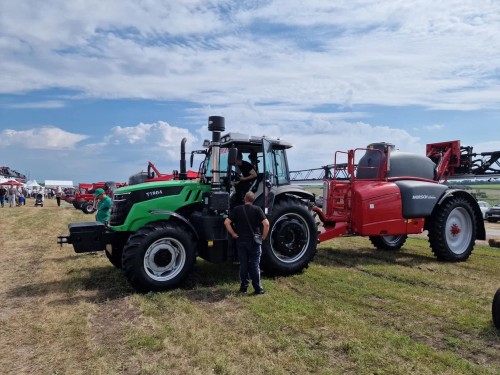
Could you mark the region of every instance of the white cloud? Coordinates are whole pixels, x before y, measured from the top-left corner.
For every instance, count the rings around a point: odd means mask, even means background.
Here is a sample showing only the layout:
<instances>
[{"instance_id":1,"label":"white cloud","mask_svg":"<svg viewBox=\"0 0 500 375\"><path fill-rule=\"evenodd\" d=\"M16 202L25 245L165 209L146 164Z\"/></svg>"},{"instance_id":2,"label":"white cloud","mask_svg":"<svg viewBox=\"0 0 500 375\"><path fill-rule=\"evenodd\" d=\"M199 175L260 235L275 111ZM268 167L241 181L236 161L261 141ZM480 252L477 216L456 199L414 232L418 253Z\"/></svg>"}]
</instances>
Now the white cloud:
<instances>
[{"instance_id":1,"label":"white cloud","mask_svg":"<svg viewBox=\"0 0 500 375\"><path fill-rule=\"evenodd\" d=\"M11 146L21 146L28 149L63 150L66 149L73 149L80 142L88 138L89 136L71 133L55 127L49 127L45 127L23 130L6 129L0 132L0 146L6 147Z\"/></svg>"},{"instance_id":2,"label":"white cloud","mask_svg":"<svg viewBox=\"0 0 500 375\"><path fill-rule=\"evenodd\" d=\"M435 124L431 125L427 125L422 127L422 130L429 131L436 131L443 130L445 127L442 125L438 124ZM421 130L417 128L416 130Z\"/></svg>"},{"instance_id":3,"label":"white cloud","mask_svg":"<svg viewBox=\"0 0 500 375\"><path fill-rule=\"evenodd\" d=\"M135 126L125 127L118 126L111 129L111 134L106 137L107 143L117 145L123 144L123 143L131 145L145 145L148 147L155 146L168 148L170 147L177 146L184 137L186 137L189 144L195 140L195 137L189 133L187 129L172 126L165 122L160 121L152 124L147 124L141 123Z\"/></svg>"},{"instance_id":4,"label":"white cloud","mask_svg":"<svg viewBox=\"0 0 500 375\"><path fill-rule=\"evenodd\" d=\"M450 0L442 4L430 0L409 4L398 1L351 1L347 2L282 0L236 4L227 1L137 2L133 1L71 2L53 0L37 5L15 2L6 3L0 19L2 25L0 47L4 52L0 67L4 73L0 79L0 92L17 92L40 88L61 87L81 90L89 96L107 98L187 99L202 104L238 104L250 99L258 103L274 101L296 104L349 106L359 104L400 105L420 105L431 108L459 109L498 108L500 57L500 3L482 0ZM269 33L259 32L262 24Z\"/></svg>"},{"instance_id":5,"label":"white cloud","mask_svg":"<svg viewBox=\"0 0 500 375\"><path fill-rule=\"evenodd\" d=\"M20 103L15 103L6 105L4 106L8 108L29 109L57 109L65 107L65 103L63 101L57 100L51 100L49 101L32 102Z\"/></svg>"}]
</instances>

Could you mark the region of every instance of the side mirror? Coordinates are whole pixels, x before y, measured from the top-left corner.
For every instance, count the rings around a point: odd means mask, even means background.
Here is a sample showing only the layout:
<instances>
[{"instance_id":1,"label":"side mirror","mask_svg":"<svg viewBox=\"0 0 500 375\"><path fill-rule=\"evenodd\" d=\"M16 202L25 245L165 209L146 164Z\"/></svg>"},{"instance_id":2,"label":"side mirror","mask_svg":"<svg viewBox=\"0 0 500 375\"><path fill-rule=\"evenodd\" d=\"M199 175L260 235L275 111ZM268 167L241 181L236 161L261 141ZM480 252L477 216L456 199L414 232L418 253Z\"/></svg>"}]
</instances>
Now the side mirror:
<instances>
[{"instance_id":1,"label":"side mirror","mask_svg":"<svg viewBox=\"0 0 500 375\"><path fill-rule=\"evenodd\" d=\"M230 148L228 154L228 165L236 165L236 162L238 153L238 149L236 148Z\"/></svg>"}]
</instances>

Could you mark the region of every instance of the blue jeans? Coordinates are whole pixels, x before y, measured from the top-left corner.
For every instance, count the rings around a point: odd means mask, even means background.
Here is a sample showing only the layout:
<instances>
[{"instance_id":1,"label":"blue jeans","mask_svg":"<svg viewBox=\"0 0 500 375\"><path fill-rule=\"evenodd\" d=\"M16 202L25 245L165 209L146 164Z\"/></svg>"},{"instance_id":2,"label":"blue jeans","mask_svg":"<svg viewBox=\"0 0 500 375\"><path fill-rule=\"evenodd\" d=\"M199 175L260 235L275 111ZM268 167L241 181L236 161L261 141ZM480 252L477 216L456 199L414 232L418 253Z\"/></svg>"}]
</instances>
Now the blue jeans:
<instances>
[{"instance_id":1,"label":"blue jeans","mask_svg":"<svg viewBox=\"0 0 500 375\"><path fill-rule=\"evenodd\" d=\"M262 290L260 279L260 269L259 267L262 250L260 245L254 243L253 238L237 238L237 245L238 253L240 264L240 272L241 288L245 290L248 286L251 278L253 289L257 291Z\"/></svg>"},{"instance_id":2,"label":"blue jeans","mask_svg":"<svg viewBox=\"0 0 500 375\"><path fill-rule=\"evenodd\" d=\"M0 196L0 203L1 207L4 207L5 196Z\"/></svg>"}]
</instances>

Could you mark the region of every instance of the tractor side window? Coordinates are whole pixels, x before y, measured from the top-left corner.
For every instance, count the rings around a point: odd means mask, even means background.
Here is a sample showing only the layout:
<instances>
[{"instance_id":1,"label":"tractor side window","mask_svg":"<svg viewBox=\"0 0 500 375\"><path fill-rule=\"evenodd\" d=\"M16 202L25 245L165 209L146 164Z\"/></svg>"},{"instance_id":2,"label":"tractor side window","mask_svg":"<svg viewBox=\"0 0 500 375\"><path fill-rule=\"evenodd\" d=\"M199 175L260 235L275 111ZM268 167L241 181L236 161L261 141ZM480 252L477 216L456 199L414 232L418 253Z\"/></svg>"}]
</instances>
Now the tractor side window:
<instances>
[{"instance_id":1,"label":"tractor side window","mask_svg":"<svg viewBox=\"0 0 500 375\"><path fill-rule=\"evenodd\" d=\"M277 176L279 185L286 185L290 183L287 165L286 155L284 151L285 150L276 150L275 153L275 159Z\"/></svg>"}]
</instances>

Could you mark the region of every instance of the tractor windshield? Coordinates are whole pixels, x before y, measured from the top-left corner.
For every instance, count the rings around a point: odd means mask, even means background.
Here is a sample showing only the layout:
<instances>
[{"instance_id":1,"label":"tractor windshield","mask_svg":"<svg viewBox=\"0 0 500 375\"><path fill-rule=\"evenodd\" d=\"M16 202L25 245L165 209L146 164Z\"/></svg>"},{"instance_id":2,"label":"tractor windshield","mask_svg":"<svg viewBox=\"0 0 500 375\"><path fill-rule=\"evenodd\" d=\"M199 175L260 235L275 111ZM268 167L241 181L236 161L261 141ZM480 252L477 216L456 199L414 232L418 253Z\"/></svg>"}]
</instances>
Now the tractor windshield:
<instances>
[{"instance_id":1,"label":"tractor windshield","mask_svg":"<svg viewBox=\"0 0 500 375\"><path fill-rule=\"evenodd\" d=\"M228 148L220 148L220 177L223 178L227 176L228 164ZM206 170L205 175L208 179L213 177L213 171L212 162L213 160L211 152L207 157L208 161L206 165Z\"/></svg>"}]
</instances>

